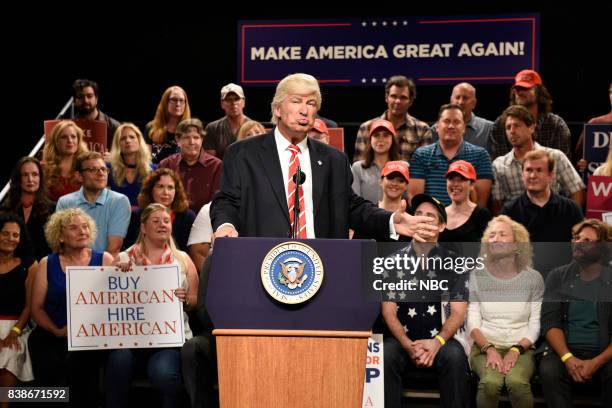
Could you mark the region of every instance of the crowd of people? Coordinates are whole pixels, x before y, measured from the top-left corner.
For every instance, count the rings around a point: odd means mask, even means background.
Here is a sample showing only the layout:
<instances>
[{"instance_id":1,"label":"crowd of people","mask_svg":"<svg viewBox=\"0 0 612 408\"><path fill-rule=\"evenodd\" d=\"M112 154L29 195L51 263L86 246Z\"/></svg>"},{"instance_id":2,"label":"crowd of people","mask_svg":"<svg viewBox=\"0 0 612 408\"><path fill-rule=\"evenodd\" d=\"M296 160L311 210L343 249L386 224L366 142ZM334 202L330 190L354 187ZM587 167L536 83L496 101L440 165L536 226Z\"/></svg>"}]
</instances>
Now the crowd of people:
<instances>
[{"instance_id":1,"label":"crowd of people","mask_svg":"<svg viewBox=\"0 0 612 408\"><path fill-rule=\"evenodd\" d=\"M610 289L612 227L598 220L584 219L585 185L579 173L585 164L572 155L571 134L563 119L552 112L552 98L537 71L519 71L510 90L510 105L493 121L476 116L476 88L467 82L456 85L431 126L407 113L417 97L414 81L398 74L385 83L385 112L359 126L352 166L346 154L329 145L329 128L338 125L317 115L323 102L317 80L308 74L293 74L279 82L271 105L273 130L245 116L245 92L233 82L222 87L220 103L225 116L206 125L192 115L186 90L174 85L164 91L153 118L142 131L133 123L117 121L98 109L98 84L81 79L74 82L74 110L51 130L40 159L28 156L17 161L0 215L0 387L32 382L40 386L70 386L73 406L97 406L102 365L105 406L128 406L131 380L138 362L144 362L152 386L164 407L180 406L185 392L192 407L214 407L215 356L210 324L197 319L204 305L198 304L199 278L215 237L369 238L381 242L402 241L409 256L446 257L458 250L457 242L477 243L485 268L461 274L449 269L435 271L453 282L452 290L426 302L382 302L381 314L385 327L385 406L400 407L403 376L408 369L431 369L439 376L442 407L464 407L468 402L470 370L478 377L477 406L496 406L504 386L514 407L534 406L530 380L538 369L549 406L570 406L573 383L603 382L601 391L605 406L612 406L612 303L604 302L603 292ZM177 264L181 273L181 287L173 288L184 309L186 345L181 349L122 349L107 351L67 351L66 266L114 265L128 273L132 265ZM572 259L565 265L544 270L534 263L533 242L572 242ZM89 151L76 120L99 120L107 124L107 152ZM612 149L596 174L611 175Z\"/></svg>"}]
</instances>

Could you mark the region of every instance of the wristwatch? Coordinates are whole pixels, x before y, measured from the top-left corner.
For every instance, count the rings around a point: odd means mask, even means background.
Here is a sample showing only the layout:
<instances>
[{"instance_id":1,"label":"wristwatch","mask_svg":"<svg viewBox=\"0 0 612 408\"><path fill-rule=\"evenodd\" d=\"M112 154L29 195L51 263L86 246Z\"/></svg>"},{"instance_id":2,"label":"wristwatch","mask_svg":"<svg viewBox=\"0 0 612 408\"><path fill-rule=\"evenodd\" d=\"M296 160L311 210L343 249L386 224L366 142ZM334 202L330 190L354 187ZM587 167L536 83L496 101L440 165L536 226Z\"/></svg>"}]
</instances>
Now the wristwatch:
<instances>
[{"instance_id":1,"label":"wristwatch","mask_svg":"<svg viewBox=\"0 0 612 408\"><path fill-rule=\"evenodd\" d=\"M524 354L525 350L525 349L522 345L518 344L514 344L516 345L511 346L511 348L515 348L518 349L518 350L520 354Z\"/></svg>"}]
</instances>

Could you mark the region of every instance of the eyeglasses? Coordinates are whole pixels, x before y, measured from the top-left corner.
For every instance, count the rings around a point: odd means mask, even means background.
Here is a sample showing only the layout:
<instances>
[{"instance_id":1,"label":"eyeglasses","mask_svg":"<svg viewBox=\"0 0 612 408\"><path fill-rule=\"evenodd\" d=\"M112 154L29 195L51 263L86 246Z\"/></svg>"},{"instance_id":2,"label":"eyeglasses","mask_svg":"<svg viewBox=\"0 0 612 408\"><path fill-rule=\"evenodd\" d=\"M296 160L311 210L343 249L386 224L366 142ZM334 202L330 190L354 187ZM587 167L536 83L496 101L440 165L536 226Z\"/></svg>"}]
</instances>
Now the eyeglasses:
<instances>
[{"instance_id":1,"label":"eyeglasses","mask_svg":"<svg viewBox=\"0 0 612 408\"><path fill-rule=\"evenodd\" d=\"M108 168L106 167L93 167L89 168L86 168L82 169L82 172L95 173L100 173L104 174L108 172Z\"/></svg>"},{"instance_id":2,"label":"eyeglasses","mask_svg":"<svg viewBox=\"0 0 612 408\"><path fill-rule=\"evenodd\" d=\"M177 98L169 98L169 102L175 105L181 104L185 104L186 102L186 100L185 99Z\"/></svg>"}]
</instances>

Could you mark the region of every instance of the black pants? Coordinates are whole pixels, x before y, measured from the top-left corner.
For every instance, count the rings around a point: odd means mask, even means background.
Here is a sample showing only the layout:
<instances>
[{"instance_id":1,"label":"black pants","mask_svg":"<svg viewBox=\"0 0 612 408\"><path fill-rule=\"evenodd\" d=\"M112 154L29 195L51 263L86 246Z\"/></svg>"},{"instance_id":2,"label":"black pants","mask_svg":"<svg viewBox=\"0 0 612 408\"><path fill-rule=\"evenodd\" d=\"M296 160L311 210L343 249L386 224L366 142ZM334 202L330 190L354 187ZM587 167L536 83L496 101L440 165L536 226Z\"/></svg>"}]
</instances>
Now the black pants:
<instances>
[{"instance_id":1,"label":"black pants","mask_svg":"<svg viewBox=\"0 0 612 408\"><path fill-rule=\"evenodd\" d=\"M544 397L548 406L558 408L573 407L572 387L576 385L571 376L568 372L565 365L555 352L549 352L540 360L539 372L542 383ZM601 384L602 400L604 407L612 407L612 362L608 362L596 372L595 376L586 384L593 386ZM591 359L599 353L587 352L582 352L578 350L572 350L572 352L578 359Z\"/></svg>"},{"instance_id":2,"label":"black pants","mask_svg":"<svg viewBox=\"0 0 612 408\"><path fill-rule=\"evenodd\" d=\"M42 328L38 326L29 337L28 344L36 386L43 387L69 387L70 407L98 407L99 387L99 376L101 364L106 354L102 351L68 351L66 337L59 338ZM66 407L65 403L57 406Z\"/></svg>"},{"instance_id":3,"label":"black pants","mask_svg":"<svg viewBox=\"0 0 612 408\"><path fill-rule=\"evenodd\" d=\"M217 380L217 370L215 340L211 333L203 333L194 337L186 342L181 350L182 365L184 384L188 394L192 408L211 408L218 407L218 399L214 386Z\"/></svg>"}]
</instances>

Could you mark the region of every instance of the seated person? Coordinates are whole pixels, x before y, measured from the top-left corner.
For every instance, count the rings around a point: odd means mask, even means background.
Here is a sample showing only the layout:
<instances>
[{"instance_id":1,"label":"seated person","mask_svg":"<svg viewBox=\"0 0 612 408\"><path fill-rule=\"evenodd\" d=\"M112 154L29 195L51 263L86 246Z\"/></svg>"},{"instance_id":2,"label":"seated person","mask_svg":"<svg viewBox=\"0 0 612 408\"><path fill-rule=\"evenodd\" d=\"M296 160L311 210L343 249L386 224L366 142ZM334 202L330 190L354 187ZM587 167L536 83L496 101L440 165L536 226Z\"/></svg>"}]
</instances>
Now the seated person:
<instances>
[{"instance_id":1,"label":"seated person","mask_svg":"<svg viewBox=\"0 0 612 408\"><path fill-rule=\"evenodd\" d=\"M389 299L400 301L386 301L382 303L382 316L392 335L384 340L385 407L390 408L401 407L402 387L402 378L408 368L433 369L439 375L441 407L467 407L469 388L468 362L462 338L455 335L460 332L465 333L464 325L467 309L467 297L466 278L451 269L426 270L419 268L413 275L413 280L424 281L434 278L448 281L448 290L444 295L441 291L414 292L386 293ZM414 241L409 246L400 251L410 257L424 257L428 259L453 257L451 253L437 244L439 234L444 230L447 218L444 205L436 199L425 194L417 194L412 200L414 214L432 217L438 228L436 234L425 242Z\"/></svg>"},{"instance_id":2,"label":"seated person","mask_svg":"<svg viewBox=\"0 0 612 408\"><path fill-rule=\"evenodd\" d=\"M478 407L497 407L502 389L505 385L513 407L533 407L533 396L529 382L535 370L534 354L531 348L539 337L541 301L544 290L544 284L541 274L531 267L533 254L529 239L529 234L525 227L505 216L498 216L489 222L483 236L480 256L483 258L485 267L473 270L470 277L470 298L468 312L468 331L474 341L470 358L472 370L479 376L479 382L476 402Z\"/></svg>"},{"instance_id":3,"label":"seated person","mask_svg":"<svg viewBox=\"0 0 612 408\"><path fill-rule=\"evenodd\" d=\"M610 243L612 239L612 228L599 220L587 219L575 225L573 229L572 250L573 262L550 271L546 279L546 290L542 307L541 324L541 331L546 340L536 352L541 355L539 371L545 400L550 407L572 407L572 385L591 382L601 385L603 407L612 407L612 323L611 290L612 278L610 264Z\"/></svg>"}]
</instances>

